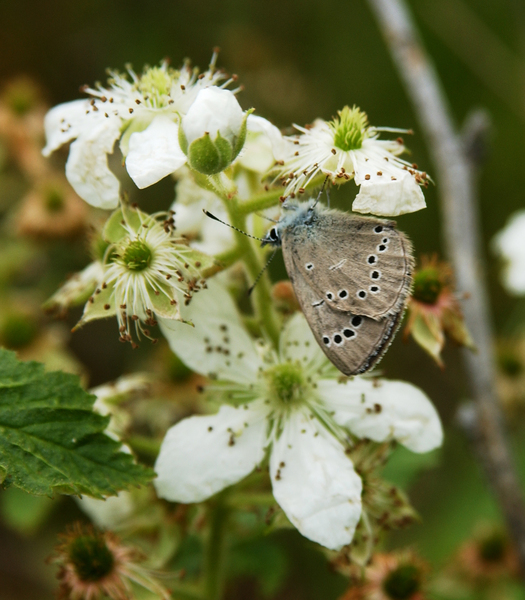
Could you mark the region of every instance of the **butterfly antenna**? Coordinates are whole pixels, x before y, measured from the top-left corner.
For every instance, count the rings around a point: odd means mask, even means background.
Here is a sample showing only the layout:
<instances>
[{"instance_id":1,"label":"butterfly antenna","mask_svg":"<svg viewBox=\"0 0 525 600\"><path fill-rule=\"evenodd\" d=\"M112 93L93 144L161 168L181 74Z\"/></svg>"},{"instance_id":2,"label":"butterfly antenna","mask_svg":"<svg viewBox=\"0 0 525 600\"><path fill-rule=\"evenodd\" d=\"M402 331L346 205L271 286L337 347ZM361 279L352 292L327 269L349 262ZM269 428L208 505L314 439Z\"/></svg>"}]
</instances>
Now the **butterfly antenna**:
<instances>
[{"instance_id":1,"label":"butterfly antenna","mask_svg":"<svg viewBox=\"0 0 525 600\"><path fill-rule=\"evenodd\" d=\"M251 235L236 227L223 221L205 209L203 209L203 213L210 218L219 222L243 234L248 237L262 242L266 241L261 238Z\"/></svg>"},{"instance_id":2,"label":"butterfly antenna","mask_svg":"<svg viewBox=\"0 0 525 600\"><path fill-rule=\"evenodd\" d=\"M314 209L317 205L325 189L327 183L329 179L329 175L327 175L324 181L321 189L314 204L311 208L312 209ZM329 195L328 197L328 204L329 202ZM328 190L327 193L328 195Z\"/></svg>"},{"instance_id":3,"label":"butterfly antenna","mask_svg":"<svg viewBox=\"0 0 525 600\"><path fill-rule=\"evenodd\" d=\"M248 296L250 296L263 274L266 270L270 264L277 252L278 248L276 248L271 255L266 264L260 272L257 277L255 281L249 289L247 293Z\"/></svg>"}]
</instances>

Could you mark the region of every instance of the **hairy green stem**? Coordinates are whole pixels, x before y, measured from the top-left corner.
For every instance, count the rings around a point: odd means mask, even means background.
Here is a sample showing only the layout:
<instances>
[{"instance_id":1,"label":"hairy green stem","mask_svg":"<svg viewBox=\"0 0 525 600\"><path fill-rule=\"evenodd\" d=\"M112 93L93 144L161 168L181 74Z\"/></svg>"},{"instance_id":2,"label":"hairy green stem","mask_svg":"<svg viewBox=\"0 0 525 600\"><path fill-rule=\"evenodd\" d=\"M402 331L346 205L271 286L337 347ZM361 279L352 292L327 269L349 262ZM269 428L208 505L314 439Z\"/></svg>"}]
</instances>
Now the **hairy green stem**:
<instances>
[{"instance_id":1,"label":"hairy green stem","mask_svg":"<svg viewBox=\"0 0 525 600\"><path fill-rule=\"evenodd\" d=\"M271 296L271 284L268 275L264 273L253 290L253 300L256 317L261 327L273 344L277 348L280 332L280 323ZM253 282L257 279L264 267L261 257L254 245L254 241L239 231L235 231L237 245L242 251L242 259ZM246 215L241 213L239 209L239 201L235 198L229 198L225 202L232 226L242 231L246 231Z\"/></svg>"},{"instance_id":2,"label":"hairy green stem","mask_svg":"<svg viewBox=\"0 0 525 600\"><path fill-rule=\"evenodd\" d=\"M204 554L203 563L204 585L204 595L207 600L221 600L224 590L225 558L226 543L225 534L227 529L228 515L229 511L224 501L224 493L218 495L213 502L208 503L208 532Z\"/></svg>"},{"instance_id":3,"label":"hairy green stem","mask_svg":"<svg viewBox=\"0 0 525 600\"><path fill-rule=\"evenodd\" d=\"M282 188L273 188L264 193L252 196L249 200L239 202L238 209L240 213L245 215L263 210L271 207L277 205L282 194Z\"/></svg>"}]
</instances>

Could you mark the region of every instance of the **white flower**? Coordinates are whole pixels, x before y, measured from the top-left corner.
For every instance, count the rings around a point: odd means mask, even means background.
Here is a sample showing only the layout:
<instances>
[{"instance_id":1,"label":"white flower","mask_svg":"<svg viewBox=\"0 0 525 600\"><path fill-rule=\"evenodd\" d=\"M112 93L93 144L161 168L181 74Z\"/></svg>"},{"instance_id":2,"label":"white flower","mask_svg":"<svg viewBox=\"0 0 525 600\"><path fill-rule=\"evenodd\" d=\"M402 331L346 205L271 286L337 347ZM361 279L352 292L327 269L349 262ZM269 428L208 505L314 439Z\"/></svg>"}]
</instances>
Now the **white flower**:
<instances>
[{"instance_id":1,"label":"white flower","mask_svg":"<svg viewBox=\"0 0 525 600\"><path fill-rule=\"evenodd\" d=\"M179 141L191 167L201 173L208 175L216 174L227 168L238 155L244 144L246 136L246 122L249 112L243 112L233 93L229 90L210 87L200 91L187 113L182 119L181 127L179 131Z\"/></svg>"},{"instance_id":2,"label":"white flower","mask_svg":"<svg viewBox=\"0 0 525 600\"><path fill-rule=\"evenodd\" d=\"M93 206L104 208L116 208L119 200L119 182L107 165L107 155L112 153L115 142L120 139L120 148L126 160L126 167L130 176L140 189L153 184L174 171L186 162L186 157L180 147L178 139L179 119L186 114L201 90L214 87L226 77L215 69L216 54L214 54L209 69L200 76L187 64L180 71L172 69L165 62L158 67L146 68L140 76L130 69L127 76L112 72L108 87L84 88L92 99L78 100L58 105L49 111L45 119L45 128L47 143L42 153L46 156L73 139L66 167L66 176L78 194ZM227 86L232 80L222 83L221 88Z\"/></svg>"},{"instance_id":3,"label":"white flower","mask_svg":"<svg viewBox=\"0 0 525 600\"><path fill-rule=\"evenodd\" d=\"M241 130L245 115L234 95L231 91L217 88L208 88L200 91L187 113L182 120L182 127L189 145L207 133L214 142L218 135L233 145Z\"/></svg>"},{"instance_id":4,"label":"white flower","mask_svg":"<svg viewBox=\"0 0 525 600\"><path fill-rule=\"evenodd\" d=\"M309 128L296 127L302 134L288 138L288 155L278 169L285 188L285 196L303 192L308 184L317 174L322 173L329 176L333 183L343 183L353 178L360 189L352 207L353 211L384 216L395 216L419 210L426 206L420 185L427 185L427 175L398 156L406 150L401 139L391 141L378 139L379 131L404 131L369 126L366 114L356 107L350 109L347 105L332 122L327 122L319 119Z\"/></svg>"},{"instance_id":5,"label":"white flower","mask_svg":"<svg viewBox=\"0 0 525 600\"><path fill-rule=\"evenodd\" d=\"M199 315L195 328L181 334L177 323L160 323L171 348L192 369L217 381L210 388L224 393L233 405L223 405L217 414L191 417L180 422L168 431L155 466L158 477L155 482L158 495L169 500L186 503L202 501L246 476L268 455L274 497L290 520L304 536L329 548L337 549L351 542L361 515L362 482L346 452L352 445L351 434L379 441L395 439L416 452L427 452L442 443L442 427L434 407L422 392L410 384L393 381L375 381L359 378L340 383L340 378L317 345L302 315L297 314L289 320L281 334L279 354L254 344L243 327L231 296L212 280L209 292L194 298L183 314L188 318Z\"/></svg>"},{"instance_id":6,"label":"white flower","mask_svg":"<svg viewBox=\"0 0 525 600\"><path fill-rule=\"evenodd\" d=\"M286 143L278 128L262 117L250 114L247 120L247 137L243 148L235 163L246 169L261 174L263 174L270 170L278 161L282 161L286 155Z\"/></svg>"},{"instance_id":7,"label":"white flower","mask_svg":"<svg viewBox=\"0 0 525 600\"><path fill-rule=\"evenodd\" d=\"M494 238L492 243L494 251L504 259L505 263L503 273L503 283L509 292L517 295L521 295L525 293L525 210L521 210L513 214L504 228Z\"/></svg>"},{"instance_id":8,"label":"white flower","mask_svg":"<svg viewBox=\"0 0 525 600\"><path fill-rule=\"evenodd\" d=\"M200 273L213 263L213 259L187 246L184 241L174 236L172 217L160 223L154 215L148 215L137 209L133 209L123 204L121 209L114 212L105 225L104 237L110 244L106 251L103 275L95 291L86 304L82 318L77 327L89 321L117 314L121 341L127 341L135 345L131 337L130 324L135 323L136 332L139 338L141 333L150 338L150 331L141 325L153 326L157 324L156 316L168 319L181 319L180 304L205 285Z\"/></svg>"}]
</instances>

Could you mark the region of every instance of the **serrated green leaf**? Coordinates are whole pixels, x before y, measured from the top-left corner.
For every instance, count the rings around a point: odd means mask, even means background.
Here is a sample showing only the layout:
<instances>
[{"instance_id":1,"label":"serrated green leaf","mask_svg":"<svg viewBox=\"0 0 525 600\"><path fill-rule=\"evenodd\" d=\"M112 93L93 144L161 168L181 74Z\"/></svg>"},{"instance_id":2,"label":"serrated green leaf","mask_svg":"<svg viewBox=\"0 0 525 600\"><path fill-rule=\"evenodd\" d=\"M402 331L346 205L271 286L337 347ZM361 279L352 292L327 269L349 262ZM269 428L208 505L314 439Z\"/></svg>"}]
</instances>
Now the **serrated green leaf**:
<instances>
[{"instance_id":1,"label":"serrated green leaf","mask_svg":"<svg viewBox=\"0 0 525 600\"><path fill-rule=\"evenodd\" d=\"M61 372L46 373L42 364L34 362L23 363L17 360L14 353L0 348L0 470L6 473L2 486L13 485L35 495L51 495L56 492L66 494L83 494L98 498L109 495L115 495L118 491L149 482L154 476L153 471L135 463L131 455L120 451L121 444L103 433L110 419L92 412L92 408L95 398L81 388L78 377Z\"/></svg>"}]
</instances>

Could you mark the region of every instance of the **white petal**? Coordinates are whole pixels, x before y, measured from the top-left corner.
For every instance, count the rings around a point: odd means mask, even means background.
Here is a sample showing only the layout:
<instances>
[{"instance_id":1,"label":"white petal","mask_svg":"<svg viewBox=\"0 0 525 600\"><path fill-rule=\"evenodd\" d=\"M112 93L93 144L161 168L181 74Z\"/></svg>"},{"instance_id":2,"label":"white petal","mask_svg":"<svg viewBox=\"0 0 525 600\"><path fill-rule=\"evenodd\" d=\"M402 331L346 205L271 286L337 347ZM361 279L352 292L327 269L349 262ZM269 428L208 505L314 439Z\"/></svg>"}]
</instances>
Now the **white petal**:
<instances>
[{"instance_id":1,"label":"white petal","mask_svg":"<svg viewBox=\"0 0 525 600\"><path fill-rule=\"evenodd\" d=\"M46 115L44 121L44 125L47 143L42 152L44 156L48 156L54 151L67 142L78 137L84 130L89 131L91 120L93 113L85 114L91 107L88 100L77 100L70 102L60 104L51 109Z\"/></svg>"},{"instance_id":2,"label":"white petal","mask_svg":"<svg viewBox=\"0 0 525 600\"><path fill-rule=\"evenodd\" d=\"M384 380L373 380L357 377L344 383L338 383L334 380L318 380L318 393L328 408L334 411L333 417L336 422L347 428L357 436L379 442L394 439L401 443L411 450L418 453L427 452L442 445L443 435L441 423L438 414L428 397L418 388L405 382Z\"/></svg>"},{"instance_id":3,"label":"white petal","mask_svg":"<svg viewBox=\"0 0 525 600\"><path fill-rule=\"evenodd\" d=\"M511 292L515 294L523 294L525 291L525 211L521 210L513 214L503 230L498 233L494 238L492 244L495 252L501 256L506 262L503 272L503 279L505 287Z\"/></svg>"},{"instance_id":4,"label":"white petal","mask_svg":"<svg viewBox=\"0 0 525 600\"><path fill-rule=\"evenodd\" d=\"M158 496L176 502L190 503L202 501L246 476L262 461L265 453L267 423L265 405L260 401L238 409L224 404L216 415L195 416L185 419L168 430L155 465L155 470L158 476L154 483Z\"/></svg>"},{"instance_id":5,"label":"white petal","mask_svg":"<svg viewBox=\"0 0 525 600\"><path fill-rule=\"evenodd\" d=\"M218 131L224 138L233 143L235 137L239 135L244 117L244 113L235 96L230 90L222 89L212 86L199 91L195 100L182 120L182 126L189 145L195 140L201 138L205 133L209 133L212 140L216 139Z\"/></svg>"},{"instance_id":6,"label":"white petal","mask_svg":"<svg viewBox=\"0 0 525 600\"><path fill-rule=\"evenodd\" d=\"M145 130L133 133L129 140L129 150L126 160L126 167L130 176L138 187L142 189L157 182L185 164L186 158L179 145L178 138L178 125L166 116L162 115L156 117Z\"/></svg>"},{"instance_id":7,"label":"white petal","mask_svg":"<svg viewBox=\"0 0 525 600\"><path fill-rule=\"evenodd\" d=\"M360 191L356 197L352 206L352 211L363 213L369 213L381 216L396 216L417 211L426 207L424 196L420 186L415 181L412 175L408 173L403 174L399 174L397 180L379 183L365 182L361 184Z\"/></svg>"},{"instance_id":8,"label":"white petal","mask_svg":"<svg viewBox=\"0 0 525 600\"><path fill-rule=\"evenodd\" d=\"M81 510L87 514L93 523L99 527L104 528L113 529L127 519L133 513L135 506L132 493L126 491L122 491L116 496L112 496L108 497L104 500L100 499L96 499L86 496L79 498L75 498Z\"/></svg>"},{"instance_id":9,"label":"white petal","mask_svg":"<svg viewBox=\"0 0 525 600\"><path fill-rule=\"evenodd\" d=\"M360 186L360 191L353 204L352 209L357 212L374 214L382 216L395 216L416 211L426 207L423 193L415 178L392 153L392 145L399 146L396 142L386 142L371 138L364 140L362 149L350 152L355 174L355 183Z\"/></svg>"},{"instance_id":10,"label":"white petal","mask_svg":"<svg viewBox=\"0 0 525 600\"><path fill-rule=\"evenodd\" d=\"M120 135L120 120L116 118L109 118L104 121L94 119L92 124L97 124L88 132L83 132L71 146L69 155L66 165L66 175L68 180L80 197L93 206L105 209L114 209L119 203L119 181L109 169L107 161L107 154L111 153L115 142Z\"/></svg>"},{"instance_id":11,"label":"white petal","mask_svg":"<svg viewBox=\"0 0 525 600\"><path fill-rule=\"evenodd\" d=\"M244 168L260 173L264 173L270 169L278 160L283 160L286 154L287 145L283 137L278 128L264 118L251 114L247 117L247 136L246 141L238 161Z\"/></svg>"},{"instance_id":12,"label":"white petal","mask_svg":"<svg viewBox=\"0 0 525 600\"><path fill-rule=\"evenodd\" d=\"M298 312L287 321L280 338L280 353L282 361L299 361L303 366L307 366L310 371L318 369L328 363L327 359L317 343L313 335L303 314Z\"/></svg>"},{"instance_id":13,"label":"white petal","mask_svg":"<svg viewBox=\"0 0 525 600\"><path fill-rule=\"evenodd\" d=\"M178 355L185 364L198 373L209 376L240 383L251 383L256 379L261 360L252 341L243 326L237 309L230 295L220 284L213 280L208 280L208 290L203 290L196 294L188 306L181 308L183 318L194 323L195 327L172 320L163 319L159 320L162 331L174 353Z\"/></svg>"},{"instance_id":14,"label":"white petal","mask_svg":"<svg viewBox=\"0 0 525 600\"><path fill-rule=\"evenodd\" d=\"M274 444L270 461L270 469L274 496L290 520L304 536L328 548L336 550L351 542L361 515L361 500L362 484L342 446L324 432L315 420L310 420L307 415L297 412L288 418L281 436Z\"/></svg>"}]
</instances>

